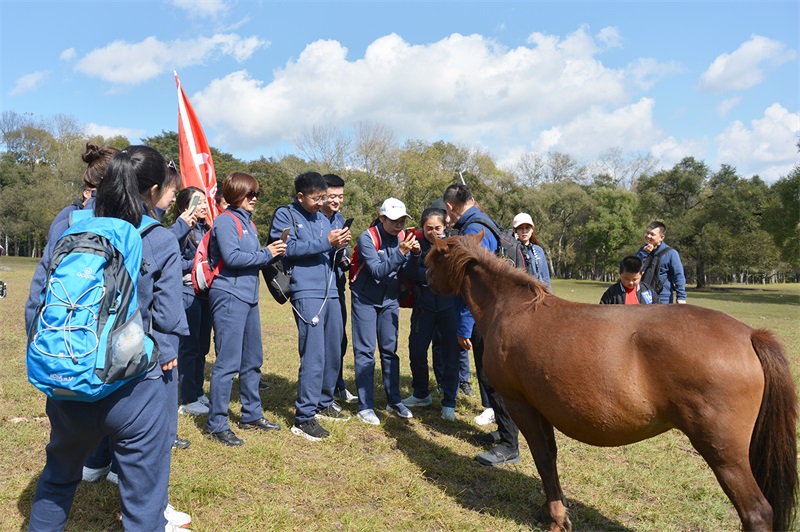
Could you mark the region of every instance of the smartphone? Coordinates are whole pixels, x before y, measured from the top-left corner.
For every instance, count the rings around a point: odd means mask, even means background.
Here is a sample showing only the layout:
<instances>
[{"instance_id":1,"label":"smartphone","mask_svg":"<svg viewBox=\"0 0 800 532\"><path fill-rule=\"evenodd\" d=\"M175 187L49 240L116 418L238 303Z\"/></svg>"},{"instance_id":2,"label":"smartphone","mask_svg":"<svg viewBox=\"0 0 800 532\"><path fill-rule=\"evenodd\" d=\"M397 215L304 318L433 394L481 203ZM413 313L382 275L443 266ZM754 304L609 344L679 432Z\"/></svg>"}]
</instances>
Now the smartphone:
<instances>
[{"instance_id":1,"label":"smartphone","mask_svg":"<svg viewBox=\"0 0 800 532\"><path fill-rule=\"evenodd\" d=\"M280 239L285 243L287 241L290 234L291 229L287 227L288 228L283 229Z\"/></svg>"},{"instance_id":2,"label":"smartphone","mask_svg":"<svg viewBox=\"0 0 800 532\"><path fill-rule=\"evenodd\" d=\"M351 226L354 220L353 218L349 218L345 220L343 227L343 229L349 229Z\"/></svg>"},{"instance_id":3,"label":"smartphone","mask_svg":"<svg viewBox=\"0 0 800 532\"><path fill-rule=\"evenodd\" d=\"M416 228L412 226L405 229L405 238L407 241L410 237L410 235L415 235Z\"/></svg>"},{"instance_id":4,"label":"smartphone","mask_svg":"<svg viewBox=\"0 0 800 532\"><path fill-rule=\"evenodd\" d=\"M188 208L188 210L191 214L195 210L198 204L201 199L201 195L199 194L194 194L191 199Z\"/></svg>"}]
</instances>

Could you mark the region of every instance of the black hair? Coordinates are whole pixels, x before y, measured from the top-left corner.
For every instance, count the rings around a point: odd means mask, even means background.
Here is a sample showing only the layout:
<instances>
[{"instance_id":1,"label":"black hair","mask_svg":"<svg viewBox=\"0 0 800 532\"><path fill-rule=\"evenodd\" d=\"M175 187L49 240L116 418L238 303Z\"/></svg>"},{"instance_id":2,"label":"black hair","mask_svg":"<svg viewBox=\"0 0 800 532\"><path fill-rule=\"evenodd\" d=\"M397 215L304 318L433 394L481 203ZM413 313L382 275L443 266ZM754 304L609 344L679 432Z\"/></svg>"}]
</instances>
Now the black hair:
<instances>
[{"instance_id":1,"label":"black hair","mask_svg":"<svg viewBox=\"0 0 800 532\"><path fill-rule=\"evenodd\" d=\"M421 231L425 224L430 218L439 217L442 219L442 222L444 225L447 218L447 214L445 210L439 208L433 207L429 207L422 211L420 222L420 229Z\"/></svg>"},{"instance_id":2,"label":"black hair","mask_svg":"<svg viewBox=\"0 0 800 532\"><path fill-rule=\"evenodd\" d=\"M339 175L329 173L323 176L326 182L328 187L342 188L346 185L344 181Z\"/></svg>"},{"instance_id":3,"label":"black hair","mask_svg":"<svg viewBox=\"0 0 800 532\"><path fill-rule=\"evenodd\" d=\"M297 176L294 181L296 193L301 193L305 196L315 192L326 192L328 185L322 175L317 172L307 172Z\"/></svg>"},{"instance_id":4,"label":"black hair","mask_svg":"<svg viewBox=\"0 0 800 532\"><path fill-rule=\"evenodd\" d=\"M665 235L666 233L666 227L664 223L659 221L653 221L647 228L648 230L652 230L658 228L660 231L661 235Z\"/></svg>"},{"instance_id":5,"label":"black hair","mask_svg":"<svg viewBox=\"0 0 800 532\"><path fill-rule=\"evenodd\" d=\"M631 255L623 258L620 264L620 273L635 274L640 273L643 264L641 259L635 255Z\"/></svg>"},{"instance_id":6,"label":"black hair","mask_svg":"<svg viewBox=\"0 0 800 532\"><path fill-rule=\"evenodd\" d=\"M465 184L453 184L446 189L443 195L443 202L450 203L456 206L460 206L465 204L469 201L474 201L473 195L469 186Z\"/></svg>"},{"instance_id":7,"label":"black hair","mask_svg":"<svg viewBox=\"0 0 800 532\"><path fill-rule=\"evenodd\" d=\"M96 215L123 219L138 227L144 212L142 203L146 202L151 210L155 202L150 196L150 190L154 184L160 188L164 186L167 179L167 169L166 162L161 154L151 147L138 145L125 148L110 159L103 178L98 185L95 210Z\"/></svg>"},{"instance_id":8,"label":"black hair","mask_svg":"<svg viewBox=\"0 0 800 532\"><path fill-rule=\"evenodd\" d=\"M188 207L192 197L196 194L204 195L204 191L197 187L190 186L181 190L179 194L177 195L175 203L176 216L178 216L185 211Z\"/></svg>"}]
</instances>

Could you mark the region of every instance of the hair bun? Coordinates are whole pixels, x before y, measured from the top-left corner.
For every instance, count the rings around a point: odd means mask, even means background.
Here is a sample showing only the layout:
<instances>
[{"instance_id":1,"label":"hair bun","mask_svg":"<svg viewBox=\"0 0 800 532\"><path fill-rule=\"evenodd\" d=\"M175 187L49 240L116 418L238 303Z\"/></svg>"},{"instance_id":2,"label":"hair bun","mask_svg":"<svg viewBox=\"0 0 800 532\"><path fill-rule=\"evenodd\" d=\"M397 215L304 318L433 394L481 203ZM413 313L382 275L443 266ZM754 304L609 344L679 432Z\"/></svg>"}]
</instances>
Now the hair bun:
<instances>
[{"instance_id":1,"label":"hair bun","mask_svg":"<svg viewBox=\"0 0 800 532\"><path fill-rule=\"evenodd\" d=\"M96 145L87 142L85 151L82 155L83 161L88 164L91 164L102 156L101 149Z\"/></svg>"}]
</instances>

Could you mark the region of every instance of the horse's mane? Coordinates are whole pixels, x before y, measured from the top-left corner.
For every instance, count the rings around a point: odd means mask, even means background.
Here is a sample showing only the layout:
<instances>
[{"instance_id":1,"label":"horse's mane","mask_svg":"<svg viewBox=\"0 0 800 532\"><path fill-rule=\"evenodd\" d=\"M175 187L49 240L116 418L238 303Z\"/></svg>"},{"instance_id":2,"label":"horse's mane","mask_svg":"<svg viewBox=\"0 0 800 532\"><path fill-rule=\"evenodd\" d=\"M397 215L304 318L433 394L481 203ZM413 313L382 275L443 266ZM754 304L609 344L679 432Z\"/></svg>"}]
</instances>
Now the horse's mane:
<instances>
[{"instance_id":1,"label":"horse's mane","mask_svg":"<svg viewBox=\"0 0 800 532\"><path fill-rule=\"evenodd\" d=\"M531 302L535 308L550 295L548 289L536 278L505 260L500 259L493 253L484 248L472 238L466 237L456 237L452 239L453 244L449 251L451 255L451 274L459 279L460 285L467 267L471 261L477 262L490 271L490 278L503 279L516 285L528 289L532 295Z\"/></svg>"}]
</instances>

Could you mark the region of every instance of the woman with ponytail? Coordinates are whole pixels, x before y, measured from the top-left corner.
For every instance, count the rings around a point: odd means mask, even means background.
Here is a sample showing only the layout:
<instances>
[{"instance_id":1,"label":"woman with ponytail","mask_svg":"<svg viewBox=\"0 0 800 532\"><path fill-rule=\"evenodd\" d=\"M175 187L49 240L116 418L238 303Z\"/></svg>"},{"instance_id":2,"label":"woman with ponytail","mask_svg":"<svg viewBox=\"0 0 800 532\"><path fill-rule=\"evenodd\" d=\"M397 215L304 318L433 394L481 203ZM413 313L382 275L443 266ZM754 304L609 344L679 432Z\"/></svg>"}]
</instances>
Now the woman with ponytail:
<instances>
[{"instance_id":1,"label":"woman with ponytail","mask_svg":"<svg viewBox=\"0 0 800 532\"><path fill-rule=\"evenodd\" d=\"M184 313L173 312L180 304L180 255L177 240L169 230L157 225L143 236L143 262L137 286L139 308L145 328L156 341L160 354L158 361L144 377L130 382L104 398L92 403L47 399L46 410L51 426L51 437L46 449L46 463L38 483L31 511L29 530L64 530L77 486L82 477L82 467L92 451L107 437L119 465L122 524L126 530L159 530L172 527L165 516L170 467L170 451L175 435L168 381L177 363L178 336L188 334ZM168 206L173 200L176 183L169 181L165 159L155 150L145 146L131 146L112 157L98 187L94 215L123 219L138 227L144 214L154 215L157 208ZM26 311L26 321L29 325L34 315L28 308L35 308L44 279L34 277ZM45 249L41 263L47 271L55 242L52 238ZM56 229L60 235L69 225L68 221Z\"/></svg>"}]
</instances>

